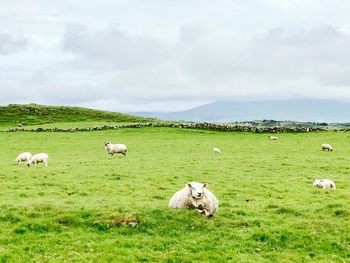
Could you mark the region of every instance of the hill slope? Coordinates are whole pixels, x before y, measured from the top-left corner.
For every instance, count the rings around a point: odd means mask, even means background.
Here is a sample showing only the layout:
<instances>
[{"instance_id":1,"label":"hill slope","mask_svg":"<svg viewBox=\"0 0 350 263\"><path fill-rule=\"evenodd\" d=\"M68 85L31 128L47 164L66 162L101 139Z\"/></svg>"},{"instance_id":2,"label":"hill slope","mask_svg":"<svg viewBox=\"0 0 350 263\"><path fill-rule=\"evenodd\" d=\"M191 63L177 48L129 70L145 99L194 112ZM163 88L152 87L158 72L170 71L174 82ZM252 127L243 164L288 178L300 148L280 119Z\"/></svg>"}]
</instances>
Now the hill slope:
<instances>
[{"instance_id":1,"label":"hill slope","mask_svg":"<svg viewBox=\"0 0 350 263\"><path fill-rule=\"evenodd\" d=\"M350 103L341 101L323 100L300 99L296 100L274 101L247 101L243 102L223 101L219 101L197 107L189 110L178 112L162 112L132 113L139 116L147 116L170 120L200 121L217 122L226 122L270 119L279 120L305 121L318 122L349 122Z\"/></svg>"},{"instance_id":2,"label":"hill slope","mask_svg":"<svg viewBox=\"0 0 350 263\"><path fill-rule=\"evenodd\" d=\"M74 122L147 122L155 119L146 118L125 114L96 110L79 107L61 106L49 106L33 104L11 104L9 105L0 107L0 126L9 126L21 124L24 125L35 125L51 123Z\"/></svg>"}]
</instances>

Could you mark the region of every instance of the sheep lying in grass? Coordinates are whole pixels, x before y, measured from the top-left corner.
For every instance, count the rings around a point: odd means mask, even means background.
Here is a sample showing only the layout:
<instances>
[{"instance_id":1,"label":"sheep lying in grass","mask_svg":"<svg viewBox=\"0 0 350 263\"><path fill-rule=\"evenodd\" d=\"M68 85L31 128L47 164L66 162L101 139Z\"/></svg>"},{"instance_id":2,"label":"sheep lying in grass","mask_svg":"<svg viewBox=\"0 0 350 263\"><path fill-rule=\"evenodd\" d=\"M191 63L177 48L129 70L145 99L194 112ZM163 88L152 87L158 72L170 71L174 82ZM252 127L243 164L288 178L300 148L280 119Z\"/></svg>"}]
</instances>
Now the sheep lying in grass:
<instances>
[{"instance_id":1,"label":"sheep lying in grass","mask_svg":"<svg viewBox=\"0 0 350 263\"><path fill-rule=\"evenodd\" d=\"M18 163L21 163L23 160L23 162L27 162L31 159L32 155L30 152L24 152L20 154L19 154L17 158L14 160Z\"/></svg>"},{"instance_id":2,"label":"sheep lying in grass","mask_svg":"<svg viewBox=\"0 0 350 263\"><path fill-rule=\"evenodd\" d=\"M269 136L267 137L271 140L278 140L278 137L274 136Z\"/></svg>"},{"instance_id":3,"label":"sheep lying in grass","mask_svg":"<svg viewBox=\"0 0 350 263\"><path fill-rule=\"evenodd\" d=\"M335 184L332 180L328 179L315 179L313 183L313 184L315 187L324 188L329 188L336 189L336 185Z\"/></svg>"},{"instance_id":4,"label":"sheep lying in grass","mask_svg":"<svg viewBox=\"0 0 350 263\"><path fill-rule=\"evenodd\" d=\"M105 142L105 147L107 151L107 153L111 155L112 156L116 153L120 153L126 157L127 148L126 145L122 144L112 144L109 142Z\"/></svg>"},{"instance_id":5,"label":"sheep lying in grass","mask_svg":"<svg viewBox=\"0 0 350 263\"><path fill-rule=\"evenodd\" d=\"M200 183L196 182L192 182L187 184L184 188L175 193L170 200L169 204L169 208L178 208L193 209L197 209L199 213L203 214L209 217L213 216L218 209L218 201L214 194L207 188L207 184Z\"/></svg>"},{"instance_id":6,"label":"sheep lying in grass","mask_svg":"<svg viewBox=\"0 0 350 263\"><path fill-rule=\"evenodd\" d=\"M29 168L32 164L44 163L45 167L49 166L48 165L48 163L49 157L47 153L40 153L33 155L29 161L28 160L27 164Z\"/></svg>"},{"instance_id":7,"label":"sheep lying in grass","mask_svg":"<svg viewBox=\"0 0 350 263\"><path fill-rule=\"evenodd\" d=\"M213 152L217 154L221 153L220 149L218 148L213 148Z\"/></svg>"},{"instance_id":8,"label":"sheep lying in grass","mask_svg":"<svg viewBox=\"0 0 350 263\"><path fill-rule=\"evenodd\" d=\"M327 150L328 151L332 151L332 146L329 144L322 144L321 148L323 152L324 151Z\"/></svg>"}]
</instances>

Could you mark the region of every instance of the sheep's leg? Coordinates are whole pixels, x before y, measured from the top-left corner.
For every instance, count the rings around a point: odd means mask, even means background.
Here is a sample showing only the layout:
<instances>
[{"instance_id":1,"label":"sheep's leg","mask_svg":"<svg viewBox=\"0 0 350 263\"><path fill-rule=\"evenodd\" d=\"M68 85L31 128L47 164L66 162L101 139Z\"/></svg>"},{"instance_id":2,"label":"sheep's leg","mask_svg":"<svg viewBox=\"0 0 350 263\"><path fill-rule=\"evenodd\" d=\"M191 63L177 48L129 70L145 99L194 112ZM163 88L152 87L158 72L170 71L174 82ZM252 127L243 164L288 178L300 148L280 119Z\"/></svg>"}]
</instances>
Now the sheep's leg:
<instances>
[{"instance_id":1,"label":"sheep's leg","mask_svg":"<svg viewBox=\"0 0 350 263\"><path fill-rule=\"evenodd\" d=\"M208 217L212 216L207 210L207 208L206 210L202 204L200 204L199 206L198 204L197 211L201 214L203 214Z\"/></svg>"},{"instance_id":2,"label":"sheep's leg","mask_svg":"<svg viewBox=\"0 0 350 263\"><path fill-rule=\"evenodd\" d=\"M205 216L210 217L213 215L211 214L205 209L204 208Z\"/></svg>"},{"instance_id":3,"label":"sheep's leg","mask_svg":"<svg viewBox=\"0 0 350 263\"><path fill-rule=\"evenodd\" d=\"M201 214L205 214L204 208L202 204L201 204L196 207L197 211Z\"/></svg>"},{"instance_id":4,"label":"sheep's leg","mask_svg":"<svg viewBox=\"0 0 350 263\"><path fill-rule=\"evenodd\" d=\"M126 156L126 152L122 152L122 154L125 158Z\"/></svg>"},{"instance_id":5,"label":"sheep's leg","mask_svg":"<svg viewBox=\"0 0 350 263\"><path fill-rule=\"evenodd\" d=\"M203 214L207 217L211 217L214 216L205 209L204 208L202 209L201 210L200 208L196 210L201 214Z\"/></svg>"},{"instance_id":6,"label":"sheep's leg","mask_svg":"<svg viewBox=\"0 0 350 263\"><path fill-rule=\"evenodd\" d=\"M205 214L205 210L203 209L197 209L197 211L201 214Z\"/></svg>"}]
</instances>

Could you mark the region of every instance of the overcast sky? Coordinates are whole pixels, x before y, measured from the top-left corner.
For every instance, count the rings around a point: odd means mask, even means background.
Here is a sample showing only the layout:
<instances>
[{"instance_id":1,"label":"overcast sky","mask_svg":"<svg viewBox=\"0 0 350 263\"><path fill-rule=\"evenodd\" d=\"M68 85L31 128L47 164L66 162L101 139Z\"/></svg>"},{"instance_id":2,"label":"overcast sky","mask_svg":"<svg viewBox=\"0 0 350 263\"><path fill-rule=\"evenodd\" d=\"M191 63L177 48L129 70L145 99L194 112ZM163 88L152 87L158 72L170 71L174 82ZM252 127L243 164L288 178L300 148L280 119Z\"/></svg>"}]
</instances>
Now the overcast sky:
<instances>
[{"instance_id":1,"label":"overcast sky","mask_svg":"<svg viewBox=\"0 0 350 263\"><path fill-rule=\"evenodd\" d=\"M259 100L301 98L329 98L350 101L350 1L345 0L146 0L0 0L0 106L12 103L37 103L53 105L75 105L123 112L140 111L174 111L187 109L217 100Z\"/></svg>"}]
</instances>

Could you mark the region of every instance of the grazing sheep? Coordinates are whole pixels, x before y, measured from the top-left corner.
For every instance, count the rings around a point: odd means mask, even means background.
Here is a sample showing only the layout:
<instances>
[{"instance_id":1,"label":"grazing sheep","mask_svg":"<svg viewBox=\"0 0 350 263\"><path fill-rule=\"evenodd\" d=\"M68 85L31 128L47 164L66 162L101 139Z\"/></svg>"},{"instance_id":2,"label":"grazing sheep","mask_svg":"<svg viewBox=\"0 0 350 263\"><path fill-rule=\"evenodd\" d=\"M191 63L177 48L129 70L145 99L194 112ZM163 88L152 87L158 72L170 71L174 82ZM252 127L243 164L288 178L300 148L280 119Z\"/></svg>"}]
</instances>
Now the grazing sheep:
<instances>
[{"instance_id":1,"label":"grazing sheep","mask_svg":"<svg viewBox=\"0 0 350 263\"><path fill-rule=\"evenodd\" d=\"M38 165L37 164L42 162L43 163L45 164L45 168L46 167L48 166L48 162L49 158L48 154L44 153L40 153L38 154L33 155L29 161L28 160L27 164L29 168L32 164L34 164Z\"/></svg>"},{"instance_id":2,"label":"grazing sheep","mask_svg":"<svg viewBox=\"0 0 350 263\"><path fill-rule=\"evenodd\" d=\"M217 154L221 153L220 149L218 148L213 148L213 152Z\"/></svg>"},{"instance_id":3,"label":"grazing sheep","mask_svg":"<svg viewBox=\"0 0 350 263\"><path fill-rule=\"evenodd\" d=\"M14 160L18 163L21 163L22 161L27 162L31 159L32 155L30 152L24 152L20 154L19 154L17 158Z\"/></svg>"},{"instance_id":4,"label":"grazing sheep","mask_svg":"<svg viewBox=\"0 0 350 263\"><path fill-rule=\"evenodd\" d=\"M278 140L278 137L274 136L269 136L267 137L271 140Z\"/></svg>"},{"instance_id":5,"label":"grazing sheep","mask_svg":"<svg viewBox=\"0 0 350 263\"><path fill-rule=\"evenodd\" d=\"M335 184L332 180L328 179L315 179L313 183L313 184L315 187L324 188L329 188L336 189L336 185Z\"/></svg>"},{"instance_id":6,"label":"grazing sheep","mask_svg":"<svg viewBox=\"0 0 350 263\"><path fill-rule=\"evenodd\" d=\"M126 157L127 148L126 145L122 144L112 144L109 142L105 142L105 147L107 151L107 153L111 155L112 156L116 153L120 153Z\"/></svg>"},{"instance_id":7,"label":"grazing sheep","mask_svg":"<svg viewBox=\"0 0 350 263\"><path fill-rule=\"evenodd\" d=\"M323 150L321 151L329 150L327 151L332 151L332 146L329 144L322 144L321 149Z\"/></svg>"},{"instance_id":8,"label":"grazing sheep","mask_svg":"<svg viewBox=\"0 0 350 263\"><path fill-rule=\"evenodd\" d=\"M192 183L187 183L185 187L174 194L170 200L169 204L169 208L178 208L193 209L197 209L199 213L204 214L208 217L211 217L218 209L218 201L214 194L207 188L207 184L200 183L196 182L190 182Z\"/></svg>"}]
</instances>

